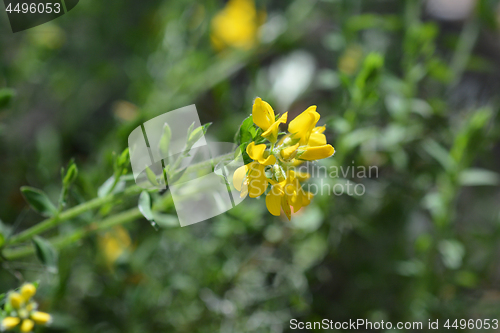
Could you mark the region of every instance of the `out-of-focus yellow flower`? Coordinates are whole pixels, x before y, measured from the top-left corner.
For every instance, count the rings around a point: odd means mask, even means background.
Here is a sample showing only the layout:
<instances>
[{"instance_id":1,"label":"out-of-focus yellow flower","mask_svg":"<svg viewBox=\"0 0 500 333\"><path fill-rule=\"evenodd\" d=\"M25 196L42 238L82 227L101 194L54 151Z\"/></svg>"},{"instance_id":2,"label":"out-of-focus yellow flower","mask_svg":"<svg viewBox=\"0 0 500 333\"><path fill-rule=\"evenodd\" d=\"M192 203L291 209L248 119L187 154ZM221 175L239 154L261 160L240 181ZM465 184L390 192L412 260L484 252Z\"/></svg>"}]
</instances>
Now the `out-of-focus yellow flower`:
<instances>
[{"instance_id":1,"label":"out-of-focus yellow flower","mask_svg":"<svg viewBox=\"0 0 500 333\"><path fill-rule=\"evenodd\" d=\"M35 323L40 325L44 325L50 322L51 320L51 316L47 313L38 311L34 311L31 315L30 317Z\"/></svg>"},{"instance_id":2,"label":"out-of-focus yellow flower","mask_svg":"<svg viewBox=\"0 0 500 333\"><path fill-rule=\"evenodd\" d=\"M221 50L227 47L232 47L246 50L250 49L256 44L259 26L263 23L265 16L265 12L259 12L257 11L253 0L229 0L224 8L212 19L211 26L211 39L214 49Z\"/></svg>"},{"instance_id":3,"label":"out-of-focus yellow flower","mask_svg":"<svg viewBox=\"0 0 500 333\"><path fill-rule=\"evenodd\" d=\"M22 286L20 291L22 296L24 299L24 301L27 301L36 294L36 289L34 285L32 284L26 284Z\"/></svg>"},{"instance_id":4,"label":"out-of-focus yellow flower","mask_svg":"<svg viewBox=\"0 0 500 333\"><path fill-rule=\"evenodd\" d=\"M102 235L99 239L99 244L107 264L110 266L114 264L119 257L131 246L131 239L126 229L121 226L115 226L114 228L107 232Z\"/></svg>"},{"instance_id":5,"label":"out-of-focus yellow flower","mask_svg":"<svg viewBox=\"0 0 500 333\"><path fill-rule=\"evenodd\" d=\"M347 47L347 48L341 57L340 56L338 67L340 72L350 75L355 74L358 69L361 63L363 56L363 52L362 48L358 45L351 45Z\"/></svg>"},{"instance_id":6,"label":"out-of-focus yellow flower","mask_svg":"<svg viewBox=\"0 0 500 333\"><path fill-rule=\"evenodd\" d=\"M18 325L20 323L21 319L17 317L7 317L2 320L1 327L2 330L8 330L12 329Z\"/></svg>"},{"instance_id":7,"label":"out-of-focus yellow flower","mask_svg":"<svg viewBox=\"0 0 500 333\"><path fill-rule=\"evenodd\" d=\"M11 292L9 295L9 299L10 303L14 309L19 309L24 302L23 298L19 293L15 292Z\"/></svg>"},{"instance_id":8,"label":"out-of-focus yellow flower","mask_svg":"<svg viewBox=\"0 0 500 333\"><path fill-rule=\"evenodd\" d=\"M279 216L282 209L289 220L291 219L291 207L295 213L303 207L308 205L313 198L313 194L303 190L301 183L309 179L310 174L292 169L303 162L321 159L332 156L335 151L333 147L327 143L324 133L326 126L316 126L320 116L316 111L316 106L311 106L291 121L288 127L289 134L285 134L278 142L279 131L279 125L287 120L287 113L277 118L271 106L260 98L256 98L253 106L252 113L254 124L262 130L261 138L255 138L260 143L250 142L246 148L247 154L253 161L237 169L233 175L233 183L242 198L247 195L254 198L264 194L271 183L270 189L266 195L266 206L272 215ZM269 144L262 143L266 138Z\"/></svg>"},{"instance_id":9,"label":"out-of-focus yellow flower","mask_svg":"<svg viewBox=\"0 0 500 333\"><path fill-rule=\"evenodd\" d=\"M30 319L24 319L22 322L20 329L20 331L24 333L28 333L31 332L34 326L34 322Z\"/></svg>"},{"instance_id":10,"label":"out-of-focus yellow flower","mask_svg":"<svg viewBox=\"0 0 500 333\"><path fill-rule=\"evenodd\" d=\"M36 287L30 283L26 283L20 289L20 293L10 291L5 308L8 316L2 320L0 327L1 330L11 330L17 327L21 333L28 333L33 331L35 324L44 325L51 323L51 315L47 313L36 311L38 305L32 299L36 292Z\"/></svg>"}]
</instances>

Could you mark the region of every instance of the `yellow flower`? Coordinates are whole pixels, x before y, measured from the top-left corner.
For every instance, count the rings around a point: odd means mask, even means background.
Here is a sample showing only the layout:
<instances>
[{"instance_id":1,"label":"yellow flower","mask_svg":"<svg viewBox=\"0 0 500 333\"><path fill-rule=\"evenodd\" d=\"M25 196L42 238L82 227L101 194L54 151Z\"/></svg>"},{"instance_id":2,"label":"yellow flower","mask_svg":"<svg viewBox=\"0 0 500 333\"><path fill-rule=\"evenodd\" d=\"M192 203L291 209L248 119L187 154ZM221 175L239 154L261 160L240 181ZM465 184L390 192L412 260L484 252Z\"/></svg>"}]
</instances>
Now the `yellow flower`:
<instances>
[{"instance_id":1,"label":"yellow flower","mask_svg":"<svg viewBox=\"0 0 500 333\"><path fill-rule=\"evenodd\" d=\"M269 152L266 152L266 145L264 144L255 145L252 141L247 147L246 149L247 153L251 159L257 161L261 164L266 165L271 165L275 163L276 163L276 159L273 155L269 155Z\"/></svg>"},{"instance_id":2,"label":"yellow flower","mask_svg":"<svg viewBox=\"0 0 500 333\"><path fill-rule=\"evenodd\" d=\"M0 330L10 330L16 327L20 324L19 329L20 332L25 333L32 332L34 328L35 323L43 325L51 322L51 316L47 313L36 311L37 305L31 298L36 294L36 287L30 283L26 283L20 289L20 293L14 292L9 293L8 303L11 307L12 311L7 310L8 317L4 318L1 323Z\"/></svg>"},{"instance_id":3,"label":"yellow flower","mask_svg":"<svg viewBox=\"0 0 500 333\"><path fill-rule=\"evenodd\" d=\"M28 333L31 332L34 326L34 322L32 320L28 319L24 319L22 322L20 329L20 331L24 333Z\"/></svg>"},{"instance_id":4,"label":"yellow flower","mask_svg":"<svg viewBox=\"0 0 500 333\"><path fill-rule=\"evenodd\" d=\"M26 302L29 301L30 298L34 296L36 292L36 288L33 284L29 283L28 284L24 284L21 288L20 292L22 296Z\"/></svg>"},{"instance_id":5,"label":"yellow flower","mask_svg":"<svg viewBox=\"0 0 500 333\"><path fill-rule=\"evenodd\" d=\"M263 130L262 137L268 139L271 143L275 143L277 140L279 129L279 125L282 123L286 123L287 119L287 112L280 116L279 120L275 120L275 114L273 109L268 103L257 97L255 100L252 110L252 114L254 123Z\"/></svg>"},{"instance_id":6,"label":"yellow flower","mask_svg":"<svg viewBox=\"0 0 500 333\"><path fill-rule=\"evenodd\" d=\"M287 161L295 157L301 160L316 160L326 158L332 156L335 151L331 145L327 144L326 137L323 133L325 130L325 126L315 127L320 117L319 113L316 112L316 106L311 106L291 121L288 127L288 130L291 134L291 136L283 140L282 144L286 146L287 142L292 143L298 140L297 144L288 147L284 147L281 151L282 158Z\"/></svg>"},{"instance_id":7,"label":"yellow flower","mask_svg":"<svg viewBox=\"0 0 500 333\"><path fill-rule=\"evenodd\" d=\"M316 112L316 106L311 106L296 117L291 121L288 127L288 131L292 134L292 139L299 139L300 145L306 145L308 142L312 132L320 117L319 113Z\"/></svg>"},{"instance_id":8,"label":"yellow flower","mask_svg":"<svg viewBox=\"0 0 500 333\"><path fill-rule=\"evenodd\" d=\"M241 192L240 196L243 197L248 193L251 198L255 198L263 194L267 188L268 184L268 179L265 173L265 165L261 164L257 162L252 162L239 168L234 172L233 177L233 184L236 190Z\"/></svg>"},{"instance_id":9,"label":"yellow flower","mask_svg":"<svg viewBox=\"0 0 500 333\"><path fill-rule=\"evenodd\" d=\"M279 183L276 182L272 182L271 189L266 196L266 206L268 210L271 214L275 216L279 216L282 208L289 221L291 217L291 211L290 207L291 203L290 201L291 195L288 194L288 190L293 192L296 189L287 187L287 182L286 180Z\"/></svg>"},{"instance_id":10,"label":"yellow flower","mask_svg":"<svg viewBox=\"0 0 500 333\"><path fill-rule=\"evenodd\" d=\"M256 9L255 4L252 0L229 0L224 8L212 19L211 26L211 40L213 45L217 50L221 50L229 46L230 47L247 50L252 48L257 43L258 29L265 17L265 13L258 13Z\"/></svg>"},{"instance_id":11,"label":"yellow flower","mask_svg":"<svg viewBox=\"0 0 500 333\"><path fill-rule=\"evenodd\" d=\"M47 313L38 311L36 311L32 313L30 317L36 324L43 325L50 323L52 319L51 315Z\"/></svg>"},{"instance_id":12,"label":"yellow flower","mask_svg":"<svg viewBox=\"0 0 500 333\"><path fill-rule=\"evenodd\" d=\"M279 125L287 121L287 113L283 114L278 120L271 106L260 98L256 98L253 105L252 114L254 123L263 131L261 136L265 138L271 143L268 151L268 144L256 144L252 142L247 145L246 152L253 161L237 169L233 175L233 183L236 190L240 191L240 197L248 195L253 198L263 195L271 183L270 189L266 195L266 207L272 215L279 216L282 209L287 218L291 220L291 209L296 212L311 202L313 195L302 188L301 183L311 177L307 172L296 171L292 168L306 160L313 160L322 159L333 155L335 151L333 147L327 143L324 133L326 126L316 126L320 116L316 111L316 106L311 106L291 121L288 127L289 133L278 141Z\"/></svg>"},{"instance_id":13,"label":"yellow flower","mask_svg":"<svg viewBox=\"0 0 500 333\"><path fill-rule=\"evenodd\" d=\"M291 218L291 207L293 207L294 214L303 207L308 205L312 199L313 195L310 193L303 190L300 185L299 178L293 171L288 173L287 178L281 182L270 181L272 185L270 190L266 196L266 206L271 214L275 216L280 216L280 209L282 209L289 221ZM303 173L299 175L303 179L306 177Z\"/></svg>"},{"instance_id":14,"label":"yellow flower","mask_svg":"<svg viewBox=\"0 0 500 333\"><path fill-rule=\"evenodd\" d=\"M9 295L9 301L13 308L15 309L19 309L21 306L23 302L23 298L22 297L19 293L15 292L11 292Z\"/></svg>"},{"instance_id":15,"label":"yellow flower","mask_svg":"<svg viewBox=\"0 0 500 333\"><path fill-rule=\"evenodd\" d=\"M280 151L281 157L285 160L289 160L295 157L297 153L297 150L299 146L299 143L298 143L294 145L283 149Z\"/></svg>"},{"instance_id":16,"label":"yellow flower","mask_svg":"<svg viewBox=\"0 0 500 333\"><path fill-rule=\"evenodd\" d=\"M325 126L320 126L322 127L317 127L313 128L312 132L309 138L308 145L311 146L318 146L325 145L327 144L326 137L323 133L326 129Z\"/></svg>"},{"instance_id":17,"label":"yellow flower","mask_svg":"<svg viewBox=\"0 0 500 333\"><path fill-rule=\"evenodd\" d=\"M7 317L3 319L1 325L1 330L8 330L12 329L17 326L20 322L21 321L20 318L16 317Z\"/></svg>"},{"instance_id":18,"label":"yellow flower","mask_svg":"<svg viewBox=\"0 0 500 333\"><path fill-rule=\"evenodd\" d=\"M331 145L327 144L328 145L316 146L312 146L314 147L307 146L304 148L302 153L299 153L298 158L302 159L303 160L308 160L310 161L322 159L332 156L335 152L335 150Z\"/></svg>"},{"instance_id":19,"label":"yellow flower","mask_svg":"<svg viewBox=\"0 0 500 333\"><path fill-rule=\"evenodd\" d=\"M125 251L131 247L132 242L129 234L126 229L120 226L116 226L111 230L102 235L99 239L99 244L103 251L102 251L105 259L108 266L112 266L116 261Z\"/></svg>"}]
</instances>

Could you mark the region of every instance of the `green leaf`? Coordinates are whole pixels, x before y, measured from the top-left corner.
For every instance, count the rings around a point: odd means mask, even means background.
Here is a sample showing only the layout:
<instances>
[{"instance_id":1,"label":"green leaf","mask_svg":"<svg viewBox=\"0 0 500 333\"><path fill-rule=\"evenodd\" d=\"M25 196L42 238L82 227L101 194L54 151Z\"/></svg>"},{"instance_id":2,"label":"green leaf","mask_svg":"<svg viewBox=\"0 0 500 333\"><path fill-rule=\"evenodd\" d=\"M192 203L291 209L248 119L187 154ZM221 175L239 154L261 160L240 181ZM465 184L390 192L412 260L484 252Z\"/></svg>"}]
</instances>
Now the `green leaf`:
<instances>
[{"instance_id":1,"label":"green leaf","mask_svg":"<svg viewBox=\"0 0 500 333\"><path fill-rule=\"evenodd\" d=\"M115 178L116 177L112 176L109 178L99 187L98 192L98 197L101 198L111 193L111 189L115 181ZM116 184L112 192L117 193L123 191L125 188L125 181L121 180Z\"/></svg>"},{"instance_id":2,"label":"green leaf","mask_svg":"<svg viewBox=\"0 0 500 333\"><path fill-rule=\"evenodd\" d=\"M491 171L483 169L472 168L462 171L459 176L459 181L462 186L497 186L500 182L500 177L498 173Z\"/></svg>"},{"instance_id":3,"label":"green leaf","mask_svg":"<svg viewBox=\"0 0 500 333\"><path fill-rule=\"evenodd\" d=\"M42 238L38 236L34 236L32 240L35 247L36 254L41 263L45 265L51 272L56 273L57 271L58 254L56 250L51 243Z\"/></svg>"},{"instance_id":4,"label":"green leaf","mask_svg":"<svg viewBox=\"0 0 500 333\"><path fill-rule=\"evenodd\" d=\"M206 132L212 123L207 123L193 130L192 129L193 123L190 128L188 132L188 138L186 146L188 150L189 149L202 137L206 134Z\"/></svg>"},{"instance_id":5,"label":"green leaf","mask_svg":"<svg viewBox=\"0 0 500 333\"><path fill-rule=\"evenodd\" d=\"M153 213L155 222L161 227L164 228L169 228L179 226L179 220L177 216L169 214L163 214L155 212Z\"/></svg>"},{"instance_id":6,"label":"green leaf","mask_svg":"<svg viewBox=\"0 0 500 333\"><path fill-rule=\"evenodd\" d=\"M256 132L255 128L253 124L253 117L251 114L249 117L245 118L241 124L239 129L235 137L235 142L241 144L248 143L253 140L254 136L255 136ZM254 131L251 130L253 129Z\"/></svg>"},{"instance_id":7,"label":"green leaf","mask_svg":"<svg viewBox=\"0 0 500 333\"><path fill-rule=\"evenodd\" d=\"M7 107L11 100L15 95L15 91L13 89L7 88L2 88L4 89L0 89L0 109Z\"/></svg>"},{"instance_id":8,"label":"green leaf","mask_svg":"<svg viewBox=\"0 0 500 333\"><path fill-rule=\"evenodd\" d=\"M245 165L253 161L252 160L246 151L246 149L247 143L242 143L237 150L238 151L238 155L241 154L243 159L243 161ZM237 157L236 155L235 157Z\"/></svg>"},{"instance_id":9,"label":"green leaf","mask_svg":"<svg viewBox=\"0 0 500 333\"><path fill-rule=\"evenodd\" d=\"M157 229L157 225L155 222L154 216L151 208L152 206L150 194L146 191L142 191L139 197L138 206L139 209L142 214L151 224L155 229Z\"/></svg>"},{"instance_id":10,"label":"green leaf","mask_svg":"<svg viewBox=\"0 0 500 333\"><path fill-rule=\"evenodd\" d=\"M68 168L68 172L67 170L66 174L63 179L63 185L66 187L68 187L74 182L78 175L78 169L75 163L73 162L72 161L69 167Z\"/></svg>"},{"instance_id":11,"label":"green leaf","mask_svg":"<svg viewBox=\"0 0 500 333\"><path fill-rule=\"evenodd\" d=\"M171 130L168 124L166 123L165 122L163 129L163 133L160 139L159 147L161 156L163 157L167 157L168 155L169 148L171 139Z\"/></svg>"},{"instance_id":12,"label":"green leaf","mask_svg":"<svg viewBox=\"0 0 500 333\"><path fill-rule=\"evenodd\" d=\"M38 189L26 186L21 187L21 191L24 197L33 209L42 215L48 217L54 216L57 212L57 209L44 192Z\"/></svg>"},{"instance_id":13,"label":"green leaf","mask_svg":"<svg viewBox=\"0 0 500 333\"><path fill-rule=\"evenodd\" d=\"M117 164L118 168L122 169L125 167L129 160L129 148L126 148L121 154L119 158L118 159Z\"/></svg>"},{"instance_id":14,"label":"green leaf","mask_svg":"<svg viewBox=\"0 0 500 333\"><path fill-rule=\"evenodd\" d=\"M422 143L422 146L425 151L442 165L445 170L450 171L454 170L456 167L456 163L451 157L448 151L443 147L439 143L432 139L428 139Z\"/></svg>"},{"instance_id":15,"label":"green leaf","mask_svg":"<svg viewBox=\"0 0 500 333\"><path fill-rule=\"evenodd\" d=\"M145 168L147 178L151 184L155 186L159 186L159 184L157 180L156 181L156 176L154 172L148 167Z\"/></svg>"}]
</instances>

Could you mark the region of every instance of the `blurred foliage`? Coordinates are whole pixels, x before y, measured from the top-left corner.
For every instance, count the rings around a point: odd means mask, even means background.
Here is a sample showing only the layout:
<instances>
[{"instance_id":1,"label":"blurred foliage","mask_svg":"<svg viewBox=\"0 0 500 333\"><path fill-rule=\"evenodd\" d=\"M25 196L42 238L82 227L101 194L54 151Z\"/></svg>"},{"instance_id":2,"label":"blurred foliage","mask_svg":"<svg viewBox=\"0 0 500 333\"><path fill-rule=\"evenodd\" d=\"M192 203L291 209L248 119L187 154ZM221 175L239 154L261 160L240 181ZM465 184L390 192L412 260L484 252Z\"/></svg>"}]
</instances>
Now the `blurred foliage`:
<instances>
[{"instance_id":1,"label":"blurred foliage","mask_svg":"<svg viewBox=\"0 0 500 333\"><path fill-rule=\"evenodd\" d=\"M24 281L39 281L40 308L53 314L54 322L45 332L288 332L291 317L305 322L327 318L337 321L361 318L391 321L500 317L499 263L497 258L500 217L498 209L499 136L498 109L500 43L497 18L497 1L477 1L475 10L464 20L440 21L426 11L424 3L416 0L364 1L360 0L228 1L122 1L115 2L81 1L75 9L56 20L25 32L12 34L5 17L0 20L0 219L0 246L14 235L42 221L22 197L47 215L122 191L132 182L120 178L130 166L121 159L130 131L149 118L195 102L202 122L213 122L206 136L231 143L242 121L249 115L256 95L271 103L279 113L289 111L289 120L314 103L327 126L326 134L338 153L319 164L330 167L377 166L376 177L360 179L348 175L327 180L332 186L349 180L365 185L365 195L321 195L290 221L269 215L262 200L247 200L224 215L180 229L171 202L157 192L142 198L142 205L153 203L157 232L136 208L140 191L74 216L34 241L41 263L34 255L2 262L0 274L2 293L19 286ZM227 33L233 29L242 29L241 37ZM251 6L247 17L239 6ZM252 26L242 27L241 16ZM224 46L213 40L223 38Z\"/></svg>"}]
</instances>

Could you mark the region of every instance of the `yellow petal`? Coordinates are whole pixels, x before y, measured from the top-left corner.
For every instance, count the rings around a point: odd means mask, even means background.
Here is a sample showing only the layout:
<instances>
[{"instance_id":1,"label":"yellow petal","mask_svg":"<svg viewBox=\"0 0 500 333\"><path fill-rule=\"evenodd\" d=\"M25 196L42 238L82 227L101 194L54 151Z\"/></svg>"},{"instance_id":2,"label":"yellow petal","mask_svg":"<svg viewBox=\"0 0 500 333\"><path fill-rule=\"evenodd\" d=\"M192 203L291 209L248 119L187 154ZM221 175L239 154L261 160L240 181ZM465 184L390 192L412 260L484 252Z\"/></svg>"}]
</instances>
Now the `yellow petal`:
<instances>
[{"instance_id":1,"label":"yellow petal","mask_svg":"<svg viewBox=\"0 0 500 333\"><path fill-rule=\"evenodd\" d=\"M30 283L26 284L24 284L21 288L20 292L25 301L28 301L31 297L35 295L36 291L36 289L34 285Z\"/></svg>"},{"instance_id":2,"label":"yellow petal","mask_svg":"<svg viewBox=\"0 0 500 333\"><path fill-rule=\"evenodd\" d=\"M288 172L289 172L289 177L293 179L297 179L298 181L303 182L309 179L311 176L308 172L297 170L290 169Z\"/></svg>"},{"instance_id":3,"label":"yellow petal","mask_svg":"<svg viewBox=\"0 0 500 333\"><path fill-rule=\"evenodd\" d=\"M296 196L292 197L290 201L291 201L294 213L297 213L302 207L302 196L301 191L299 191Z\"/></svg>"},{"instance_id":4,"label":"yellow petal","mask_svg":"<svg viewBox=\"0 0 500 333\"><path fill-rule=\"evenodd\" d=\"M297 143L297 144L283 149L280 151L281 155L284 160L288 160L294 157L299 146L299 143Z\"/></svg>"},{"instance_id":5,"label":"yellow petal","mask_svg":"<svg viewBox=\"0 0 500 333\"><path fill-rule=\"evenodd\" d=\"M317 106L311 106L291 121L288 127L288 131L294 135L293 139L294 138L300 139L300 144L303 145L307 144L310 135L320 117L320 115L315 111Z\"/></svg>"},{"instance_id":6,"label":"yellow petal","mask_svg":"<svg viewBox=\"0 0 500 333\"><path fill-rule=\"evenodd\" d=\"M33 321L29 319L24 319L22 323L20 329L20 331L24 333L28 333L31 332L34 326L34 322Z\"/></svg>"},{"instance_id":7,"label":"yellow petal","mask_svg":"<svg viewBox=\"0 0 500 333\"><path fill-rule=\"evenodd\" d=\"M275 121L275 116L274 111L270 105L266 102L261 99L262 98L257 97L254 102L252 111L253 119L254 123L264 131L266 131Z\"/></svg>"},{"instance_id":8,"label":"yellow petal","mask_svg":"<svg viewBox=\"0 0 500 333\"><path fill-rule=\"evenodd\" d=\"M13 308L15 309L19 309L23 302L23 298L19 293L15 292L11 292L9 295L9 301Z\"/></svg>"},{"instance_id":9,"label":"yellow petal","mask_svg":"<svg viewBox=\"0 0 500 333\"><path fill-rule=\"evenodd\" d=\"M257 161L261 164L266 165L271 165L275 163L276 163L276 158L272 155L270 155L266 157L264 157L266 153L269 154L265 150L267 145L263 144L256 145L252 141L247 147L246 149L247 153L251 159Z\"/></svg>"},{"instance_id":10,"label":"yellow petal","mask_svg":"<svg viewBox=\"0 0 500 333\"><path fill-rule=\"evenodd\" d=\"M331 145L322 145L324 146L311 147L307 147L303 154L302 154L298 157L303 160L316 160L326 158L331 156L334 154L335 150Z\"/></svg>"},{"instance_id":11,"label":"yellow petal","mask_svg":"<svg viewBox=\"0 0 500 333\"><path fill-rule=\"evenodd\" d=\"M250 170L248 175L249 179L249 186L248 190L250 198L256 198L264 193L268 185L268 180L265 173L265 166L261 164L256 163L252 165L252 169Z\"/></svg>"},{"instance_id":12,"label":"yellow petal","mask_svg":"<svg viewBox=\"0 0 500 333\"><path fill-rule=\"evenodd\" d=\"M307 144L309 146L319 146L326 145L327 143L326 137L324 134L318 133L311 133L309 140Z\"/></svg>"},{"instance_id":13,"label":"yellow petal","mask_svg":"<svg viewBox=\"0 0 500 333\"><path fill-rule=\"evenodd\" d=\"M262 137L268 139L271 143L275 143L277 141L279 130L279 125L282 123L286 123L287 119L287 116L288 112L285 112L277 121L272 123L272 124L266 131L262 133Z\"/></svg>"},{"instance_id":14,"label":"yellow petal","mask_svg":"<svg viewBox=\"0 0 500 333\"><path fill-rule=\"evenodd\" d=\"M289 221L291 218L291 212L290 203L289 203L286 195L283 195L281 198L281 206L285 214Z\"/></svg>"},{"instance_id":15,"label":"yellow petal","mask_svg":"<svg viewBox=\"0 0 500 333\"><path fill-rule=\"evenodd\" d=\"M266 196L266 206L268 210L271 214L275 216L279 216L280 215L281 203L281 197L283 193L279 186L272 186L271 190Z\"/></svg>"},{"instance_id":16,"label":"yellow petal","mask_svg":"<svg viewBox=\"0 0 500 333\"><path fill-rule=\"evenodd\" d=\"M241 191L242 188L242 184L246 177L247 173L250 168L250 164L255 163L253 162L250 163L242 166L235 170L235 171L233 175L233 184L236 190Z\"/></svg>"},{"instance_id":17,"label":"yellow petal","mask_svg":"<svg viewBox=\"0 0 500 333\"><path fill-rule=\"evenodd\" d=\"M314 196L315 195L310 192L304 191L304 195L302 195L302 206L304 207L310 204L310 203L314 197Z\"/></svg>"},{"instance_id":18,"label":"yellow petal","mask_svg":"<svg viewBox=\"0 0 500 333\"><path fill-rule=\"evenodd\" d=\"M313 133L317 133L321 134L322 133L326 130L326 126L322 125L324 126L316 127L314 128L312 132Z\"/></svg>"},{"instance_id":19,"label":"yellow petal","mask_svg":"<svg viewBox=\"0 0 500 333\"><path fill-rule=\"evenodd\" d=\"M19 324L20 322L20 318L16 317L7 317L3 319L1 325L2 330L9 330L13 328Z\"/></svg>"},{"instance_id":20,"label":"yellow petal","mask_svg":"<svg viewBox=\"0 0 500 333\"><path fill-rule=\"evenodd\" d=\"M33 312L30 317L35 323L40 325L44 325L50 322L51 320L52 319L50 314L44 312L36 311L37 312Z\"/></svg>"}]
</instances>

